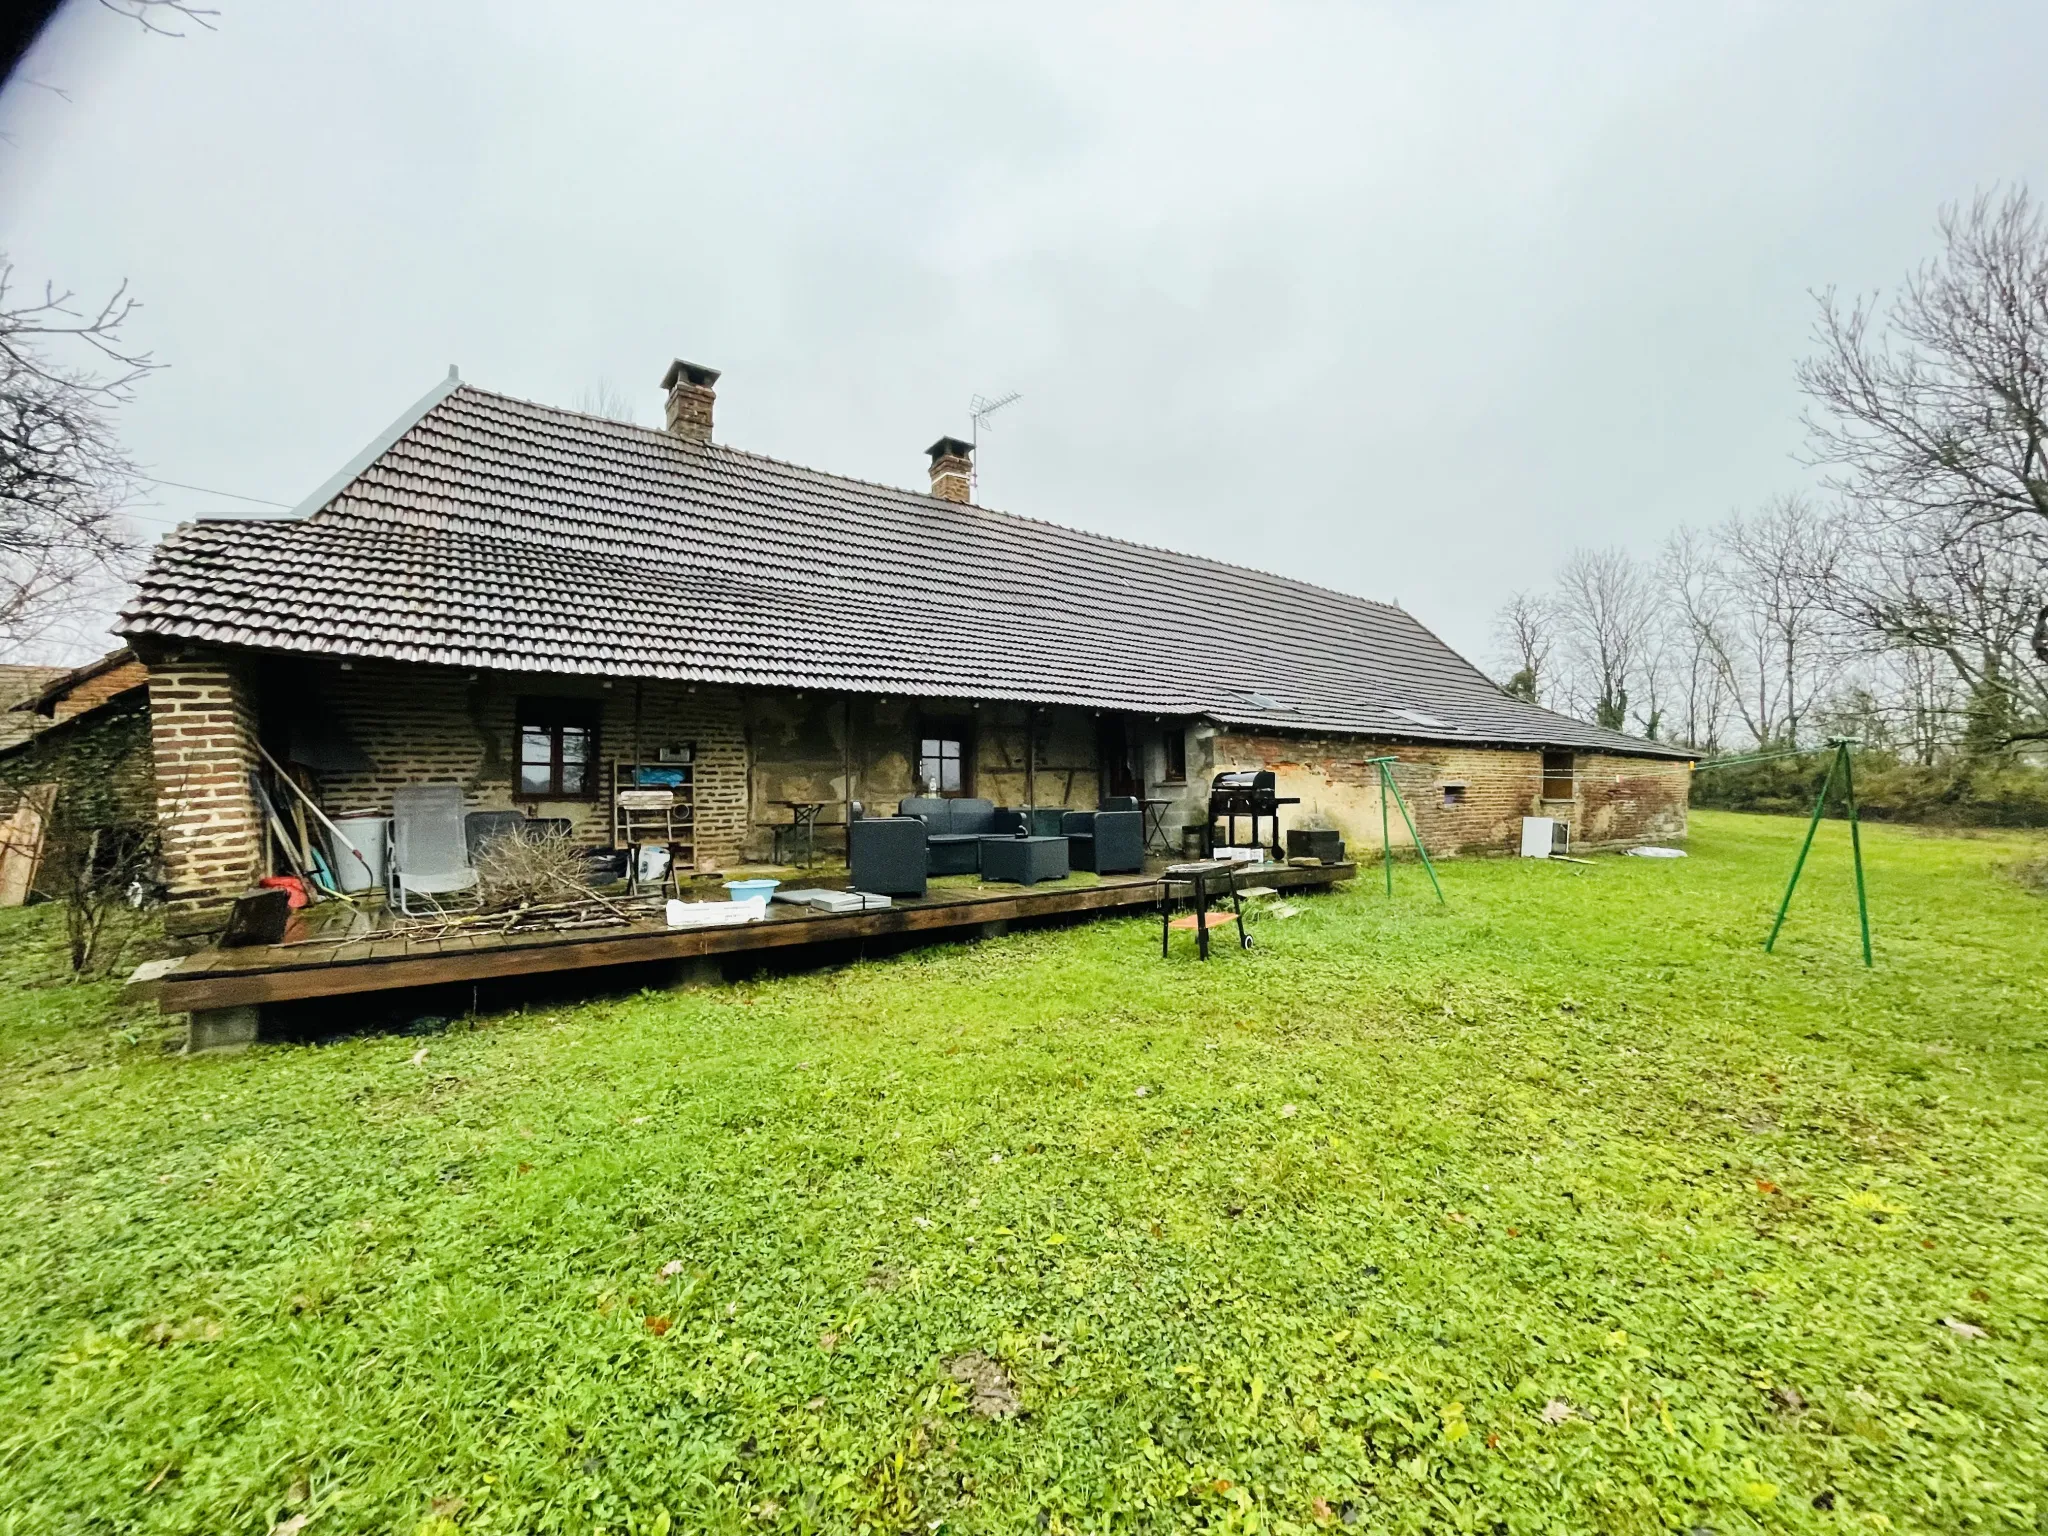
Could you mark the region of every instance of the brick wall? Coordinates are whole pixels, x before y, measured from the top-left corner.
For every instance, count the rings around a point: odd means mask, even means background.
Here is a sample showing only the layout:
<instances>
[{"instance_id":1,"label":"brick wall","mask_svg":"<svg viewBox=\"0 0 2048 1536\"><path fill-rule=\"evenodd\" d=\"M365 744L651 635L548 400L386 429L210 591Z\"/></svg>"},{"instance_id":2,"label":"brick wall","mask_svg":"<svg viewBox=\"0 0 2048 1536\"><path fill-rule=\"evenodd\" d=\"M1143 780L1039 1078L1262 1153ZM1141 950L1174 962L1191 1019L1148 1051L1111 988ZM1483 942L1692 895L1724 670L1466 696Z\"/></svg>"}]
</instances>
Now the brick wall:
<instances>
[{"instance_id":1,"label":"brick wall","mask_svg":"<svg viewBox=\"0 0 2048 1536\"><path fill-rule=\"evenodd\" d=\"M99 706L132 689L145 686L149 679L149 670L140 660L129 658L71 688L53 703L51 719L56 723L62 723Z\"/></svg>"},{"instance_id":2,"label":"brick wall","mask_svg":"<svg viewBox=\"0 0 2048 1536\"><path fill-rule=\"evenodd\" d=\"M1522 816L1556 813L1571 821L1574 844L1599 845L1684 837L1690 772L1685 762L1581 753L1575 759L1575 796L1570 804L1539 803L1542 785L1541 752L1533 750L1425 746L1347 738L1290 737L1223 731L1209 742L1210 770L1271 769L1283 795L1299 796L1301 804L1284 810L1282 827L1318 819L1341 830L1350 845L1378 850L1381 833L1380 784L1371 757L1394 754L1393 776L1431 855L1518 849ZM1395 848L1408 842L1397 807L1388 807Z\"/></svg>"},{"instance_id":3,"label":"brick wall","mask_svg":"<svg viewBox=\"0 0 2048 1536\"><path fill-rule=\"evenodd\" d=\"M255 762L255 712L250 666L232 653L189 651L149 667L151 753L170 899L175 908L202 910L222 906L248 888L260 873L260 828L247 777Z\"/></svg>"},{"instance_id":4,"label":"brick wall","mask_svg":"<svg viewBox=\"0 0 2048 1536\"><path fill-rule=\"evenodd\" d=\"M336 664L277 664L265 678L266 698L315 697L337 735L369 759L371 767L351 772L324 771L317 774L328 814L368 811L389 813L393 788L425 782L460 782L472 809L511 808L572 821L577 839L593 846L609 846L608 767L615 760L652 760L661 746L695 744L696 853L700 869L738 863L747 823L746 749L738 695L729 688L620 680L607 689L600 680L490 673L365 661L343 670ZM517 711L521 697L587 700L599 710L599 794L591 798L558 801L519 795L515 788Z\"/></svg>"}]
</instances>

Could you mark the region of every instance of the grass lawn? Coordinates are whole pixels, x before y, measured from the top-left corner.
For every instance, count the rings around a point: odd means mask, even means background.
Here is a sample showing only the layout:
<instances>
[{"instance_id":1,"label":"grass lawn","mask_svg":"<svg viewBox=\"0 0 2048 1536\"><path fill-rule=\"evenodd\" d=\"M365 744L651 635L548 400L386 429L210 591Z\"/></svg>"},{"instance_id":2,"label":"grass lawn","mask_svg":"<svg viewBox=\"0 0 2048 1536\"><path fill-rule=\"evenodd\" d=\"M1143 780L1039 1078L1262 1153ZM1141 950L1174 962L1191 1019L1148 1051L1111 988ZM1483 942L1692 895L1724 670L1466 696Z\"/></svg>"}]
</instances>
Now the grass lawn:
<instances>
[{"instance_id":1,"label":"grass lawn","mask_svg":"<svg viewBox=\"0 0 2048 1536\"><path fill-rule=\"evenodd\" d=\"M0 1532L334 1532L1045 1531L2041 1531L2048 1523L2048 903L2005 872L2041 842L1867 829L1879 965L1859 964L1843 827L1829 826L1777 956L1760 949L1801 825L1701 813L1686 861L1453 862L1441 909L1410 865L1391 904L1371 880L1260 927L1254 952L1159 961L1156 926L1120 919L707 992L642 995L467 1022L427 1039L386 1035L189 1060L164 1055L165 1028L100 987L40 987L53 928L39 912L0 915Z\"/></svg>"}]
</instances>

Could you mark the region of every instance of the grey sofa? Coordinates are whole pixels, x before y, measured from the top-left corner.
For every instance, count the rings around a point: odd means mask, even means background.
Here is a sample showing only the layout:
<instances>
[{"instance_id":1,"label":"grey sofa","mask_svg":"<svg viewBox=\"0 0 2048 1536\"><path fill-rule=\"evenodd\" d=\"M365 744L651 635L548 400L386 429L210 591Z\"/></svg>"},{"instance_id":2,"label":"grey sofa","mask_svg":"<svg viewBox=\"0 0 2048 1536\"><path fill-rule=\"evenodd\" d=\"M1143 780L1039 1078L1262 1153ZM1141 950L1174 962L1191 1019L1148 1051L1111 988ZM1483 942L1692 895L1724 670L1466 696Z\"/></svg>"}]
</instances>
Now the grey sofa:
<instances>
[{"instance_id":1,"label":"grey sofa","mask_svg":"<svg viewBox=\"0 0 2048 1536\"><path fill-rule=\"evenodd\" d=\"M1063 831L1068 841L1071 867L1105 874L1142 872L1144 861L1142 813L1138 810L1067 811L1063 819Z\"/></svg>"},{"instance_id":2,"label":"grey sofa","mask_svg":"<svg viewBox=\"0 0 2048 1536\"><path fill-rule=\"evenodd\" d=\"M978 873L980 838L994 836L1014 836L1024 828L1021 813L996 807L988 800L972 798L950 799L912 796L899 802L899 817L915 817L925 826L930 875Z\"/></svg>"}]
</instances>

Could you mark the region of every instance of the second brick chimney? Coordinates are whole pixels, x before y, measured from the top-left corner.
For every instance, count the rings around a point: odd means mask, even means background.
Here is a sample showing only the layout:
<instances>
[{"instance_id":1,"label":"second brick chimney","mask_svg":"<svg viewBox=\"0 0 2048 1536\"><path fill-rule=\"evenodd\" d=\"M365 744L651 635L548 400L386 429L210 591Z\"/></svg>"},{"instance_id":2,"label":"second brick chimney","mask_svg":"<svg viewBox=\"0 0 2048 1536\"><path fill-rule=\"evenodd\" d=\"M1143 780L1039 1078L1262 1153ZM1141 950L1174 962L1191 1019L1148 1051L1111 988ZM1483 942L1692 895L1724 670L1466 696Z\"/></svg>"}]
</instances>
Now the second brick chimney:
<instances>
[{"instance_id":1,"label":"second brick chimney","mask_svg":"<svg viewBox=\"0 0 2048 1536\"><path fill-rule=\"evenodd\" d=\"M931 455L930 474L932 496L964 505L972 500L972 444L947 435L939 439L926 451Z\"/></svg>"},{"instance_id":2,"label":"second brick chimney","mask_svg":"<svg viewBox=\"0 0 2048 1536\"><path fill-rule=\"evenodd\" d=\"M669 366L661 385L667 391L666 422L668 431L687 441L709 443L712 438L715 385L720 376L720 371L678 359Z\"/></svg>"}]
</instances>

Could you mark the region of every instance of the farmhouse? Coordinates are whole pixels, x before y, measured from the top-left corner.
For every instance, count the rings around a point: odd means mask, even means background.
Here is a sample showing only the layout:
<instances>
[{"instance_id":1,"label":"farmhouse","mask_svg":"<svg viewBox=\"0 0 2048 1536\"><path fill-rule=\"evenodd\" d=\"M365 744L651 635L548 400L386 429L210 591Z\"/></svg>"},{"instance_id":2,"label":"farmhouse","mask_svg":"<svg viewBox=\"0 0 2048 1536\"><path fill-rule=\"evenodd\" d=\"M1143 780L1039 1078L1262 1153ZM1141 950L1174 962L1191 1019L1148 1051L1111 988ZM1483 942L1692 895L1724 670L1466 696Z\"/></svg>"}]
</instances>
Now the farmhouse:
<instances>
[{"instance_id":1,"label":"farmhouse","mask_svg":"<svg viewBox=\"0 0 2048 1536\"><path fill-rule=\"evenodd\" d=\"M447 378L286 520L195 522L163 540L118 628L147 671L158 807L172 900L190 914L216 913L263 872L264 842L249 780L264 751L304 773L329 815L389 810L394 789L429 782L461 784L467 805L560 819L593 847L615 842L614 765L689 761L695 817L679 856L701 872L767 859L793 816L813 815L821 848L841 839L852 802L880 815L916 793L1084 809L1113 794L1152 800L1152 834L1175 848L1206 824L1212 774L1270 768L1294 819L1337 828L1357 847L1377 847L1381 821L1374 756L1388 753L1431 853L1510 849L1525 814L1555 814L1583 845L1683 836L1690 753L1578 722L1507 696L1399 606L973 505L969 445L945 436L931 446L929 489L912 491L822 473L724 445L713 436L716 371L679 360L666 372L666 429L649 429L511 398Z\"/></svg>"}]
</instances>

